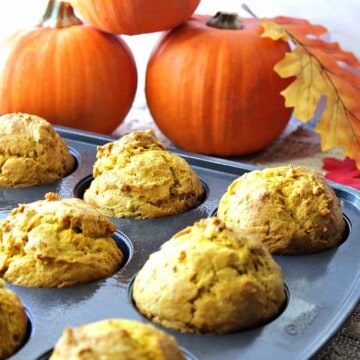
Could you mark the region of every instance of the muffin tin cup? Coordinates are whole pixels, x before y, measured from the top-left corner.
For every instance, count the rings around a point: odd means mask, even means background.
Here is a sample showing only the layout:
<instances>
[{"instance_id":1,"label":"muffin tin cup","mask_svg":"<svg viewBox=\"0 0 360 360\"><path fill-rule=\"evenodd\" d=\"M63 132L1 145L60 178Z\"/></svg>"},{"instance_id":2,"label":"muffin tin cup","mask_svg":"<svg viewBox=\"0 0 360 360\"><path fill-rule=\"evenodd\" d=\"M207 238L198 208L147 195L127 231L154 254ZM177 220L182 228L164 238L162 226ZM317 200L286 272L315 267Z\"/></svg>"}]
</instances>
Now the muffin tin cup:
<instances>
[{"instance_id":1,"label":"muffin tin cup","mask_svg":"<svg viewBox=\"0 0 360 360\"><path fill-rule=\"evenodd\" d=\"M338 330L357 305L360 298L360 267L358 258L360 253L360 193L353 189L330 182L341 202L344 216L348 226L348 233L343 243L334 249L315 254L299 256L274 256L275 261L282 267L288 296L286 307L279 315L268 323L253 329L224 335L205 335L181 333L157 326L175 337L188 359L230 359L265 359L269 356L280 359L306 359L315 355ZM25 344L10 359L19 360L45 359L44 354L49 354L65 328L110 318L127 318L151 323L136 310L131 299L132 280L152 252L156 251L177 232L201 219L215 214L220 199L232 181L246 172L258 169L249 165L229 160L194 154L172 148L168 150L184 158L198 174L206 190L206 196L202 203L195 208L180 214L157 219L137 220L110 218L118 229L114 237L123 251L126 259L119 270L110 277L89 283L61 289L47 288L29 288L7 284L9 288L18 294L27 310L30 326L30 333ZM22 189L0 189L0 218L5 218L11 210L20 203L26 203L42 199L47 192L56 192L63 198L80 197L91 174L96 157L96 147L114 140L114 138L57 126L56 131L64 138L77 162L76 169L64 179L51 184Z\"/></svg>"}]
</instances>

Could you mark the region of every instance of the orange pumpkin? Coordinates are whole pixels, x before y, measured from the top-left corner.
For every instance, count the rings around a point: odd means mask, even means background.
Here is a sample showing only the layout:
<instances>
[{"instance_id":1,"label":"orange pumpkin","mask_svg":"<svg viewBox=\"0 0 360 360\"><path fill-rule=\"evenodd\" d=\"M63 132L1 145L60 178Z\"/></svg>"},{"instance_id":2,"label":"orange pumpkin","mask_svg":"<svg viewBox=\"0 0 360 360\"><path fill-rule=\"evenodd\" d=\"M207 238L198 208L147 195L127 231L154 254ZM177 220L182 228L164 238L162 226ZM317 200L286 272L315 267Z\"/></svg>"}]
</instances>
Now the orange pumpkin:
<instances>
[{"instance_id":1,"label":"orange pumpkin","mask_svg":"<svg viewBox=\"0 0 360 360\"><path fill-rule=\"evenodd\" d=\"M39 26L18 31L6 38L0 45L0 113L21 112L38 115L55 124L107 134L112 132L124 119L132 104L137 86L137 70L133 55L125 42L117 36L108 34L83 24L75 15L69 3L50 0L45 14Z\"/></svg>"},{"instance_id":2,"label":"orange pumpkin","mask_svg":"<svg viewBox=\"0 0 360 360\"><path fill-rule=\"evenodd\" d=\"M201 0L70 0L73 6L83 19L102 30L112 33L132 35L144 33L148 33L170 29L180 24L189 18L193 13Z\"/></svg>"},{"instance_id":3,"label":"orange pumpkin","mask_svg":"<svg viewBox=\"0 0 360 360\"><path fill-rule=\"evenodd\" d=\"M219 14L214 17L202 15L195 15L185 23L165 34L155 46L147 65L145 84L146 98L152 117L162 132L177 146L192 152L223 156L241 155L257 151L274 141L284 129L291 116L292 109L284 107L284 99L279 93L290 83L291 79L281 79L272 68L282 58L289 49L289 45L285 42L261 38L262 29L258 19L241 19L235 14Z\"/></svg>"}]
</instances>

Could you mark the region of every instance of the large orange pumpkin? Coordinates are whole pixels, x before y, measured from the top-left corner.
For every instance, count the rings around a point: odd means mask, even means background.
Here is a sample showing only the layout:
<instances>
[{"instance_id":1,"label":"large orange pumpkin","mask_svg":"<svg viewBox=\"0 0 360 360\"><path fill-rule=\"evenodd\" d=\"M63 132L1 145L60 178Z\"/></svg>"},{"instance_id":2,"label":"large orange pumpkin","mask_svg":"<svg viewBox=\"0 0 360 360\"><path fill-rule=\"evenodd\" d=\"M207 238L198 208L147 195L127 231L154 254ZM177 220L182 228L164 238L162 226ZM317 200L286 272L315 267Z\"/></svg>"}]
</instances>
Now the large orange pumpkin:
<instances>
[{"instance_id":1,"label":"large orange pumpkin","mask_svg":"<svg viewBox=\"0 0 360 360\"><path fill-rule=\"evenodd\" d=\"M137 84L137 68L132 54L126 43L117 36L105 33L93 27L85 25L75 16L69 3L50 0L45 14L39 26L14 32L0 44L0 113L21 112L42 116L51 123L106 134L110 133L123 121L131 106L135 95Z\"/></svg>"},{"instance_id":2,"label":"large orange pumpkin","mask_svg":"<svg viewBox=\"0 0 360 360\"><path fill-rule=\"evenodd\" d=\"M189 18L193 13L201 0L70 0L74 7L82 17L86 21L102 30L112 33L132 35L144 33L148 33L170 29L180 24Z\"/></svg>"},{"instance_id":3,"label":"large orange pumpkin","mask_svg":"<svg viewBox=\"0 0 360 360\"><path fill-rule=\"evenodd\" d=\"M280 91L287 87L291 79L281 79L272 68L289 51L289 45L282 41L275 41L260 37L262 30L258 19L241 19L235 14L218 14L214 17L197 14L180 26L166 33L155 46L147 65L145 84L147 102L154 120L162 132L176 145L186 150L198 153L224 156L241 155L257 151L274 141L284 129L291 116L292 109L285 107Z\"/></svg>"}]
</instances>

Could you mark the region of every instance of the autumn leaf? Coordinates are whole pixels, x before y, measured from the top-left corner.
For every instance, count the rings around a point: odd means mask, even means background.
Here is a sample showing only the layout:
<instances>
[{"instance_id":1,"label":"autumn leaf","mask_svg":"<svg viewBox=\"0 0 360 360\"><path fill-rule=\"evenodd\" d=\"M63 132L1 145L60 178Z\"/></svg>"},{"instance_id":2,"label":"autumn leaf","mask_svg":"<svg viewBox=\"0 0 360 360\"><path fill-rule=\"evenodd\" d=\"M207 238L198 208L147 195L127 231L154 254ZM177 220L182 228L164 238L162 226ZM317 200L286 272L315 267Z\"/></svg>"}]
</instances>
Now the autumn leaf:
<instances>
[{"instance_id":1,"label":"autumn leaf","mask_svg":"<svg viewBox=\"0 0 360 360\"><path fill-rule=\"evenodd\" d=\"M313 118L318 107L320 100L325 98L325 106L314 131L319 132L321 139L321 149L325 151L334 147L341 147L344 155L354 160L360 169L360 63L353 53L342 50L337 42L329 42L322 38L328 31L324 26L311 24L308 20L280 16L272 19L262 19L262 25L264 30L261 36L277 40L281 39L292 43L292 50L285 54L284 58L275 65L274 69L282 78L294 77L294 81L281 93L285 98L285 106L294 108L294 117L305 123Z\"/></svg>"},{"instance_id":2,"label":"autumn leaf","mask_svg":"<svg viewBox=\"0 0 360 360\"><path fill-rule=\"evenodd\" d=\"M342 160L332 157L325 157L323 160L323 168L326 172L325 174L325 178L333 181L338 183L353 187L360 190L360 171L355 165L355 161L349 158L346 158Z\"/></svg>"}]
</instances>

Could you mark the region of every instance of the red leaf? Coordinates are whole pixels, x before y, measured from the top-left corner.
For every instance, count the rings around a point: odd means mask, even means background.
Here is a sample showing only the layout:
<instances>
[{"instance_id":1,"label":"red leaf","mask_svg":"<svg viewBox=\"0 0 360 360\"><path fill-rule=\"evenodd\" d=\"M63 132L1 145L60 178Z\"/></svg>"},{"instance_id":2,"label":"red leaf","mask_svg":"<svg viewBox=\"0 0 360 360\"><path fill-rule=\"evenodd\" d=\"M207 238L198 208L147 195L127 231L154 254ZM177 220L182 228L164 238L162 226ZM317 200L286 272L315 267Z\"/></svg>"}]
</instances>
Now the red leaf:
<instances>
[{"instance_id":1,"label":"red leaf","mask_svg":"<svg viewBox=\"0 0 360 360\"><path fill-rule=\"evenodd\" d=\"M360 190L360 170L356 166L355 161L347 157L343 161L332 157L328 157L323 159L323 168L326 172L325 177L329 180L342 184L353 187Z\"/></svg>"}]
</instances>

